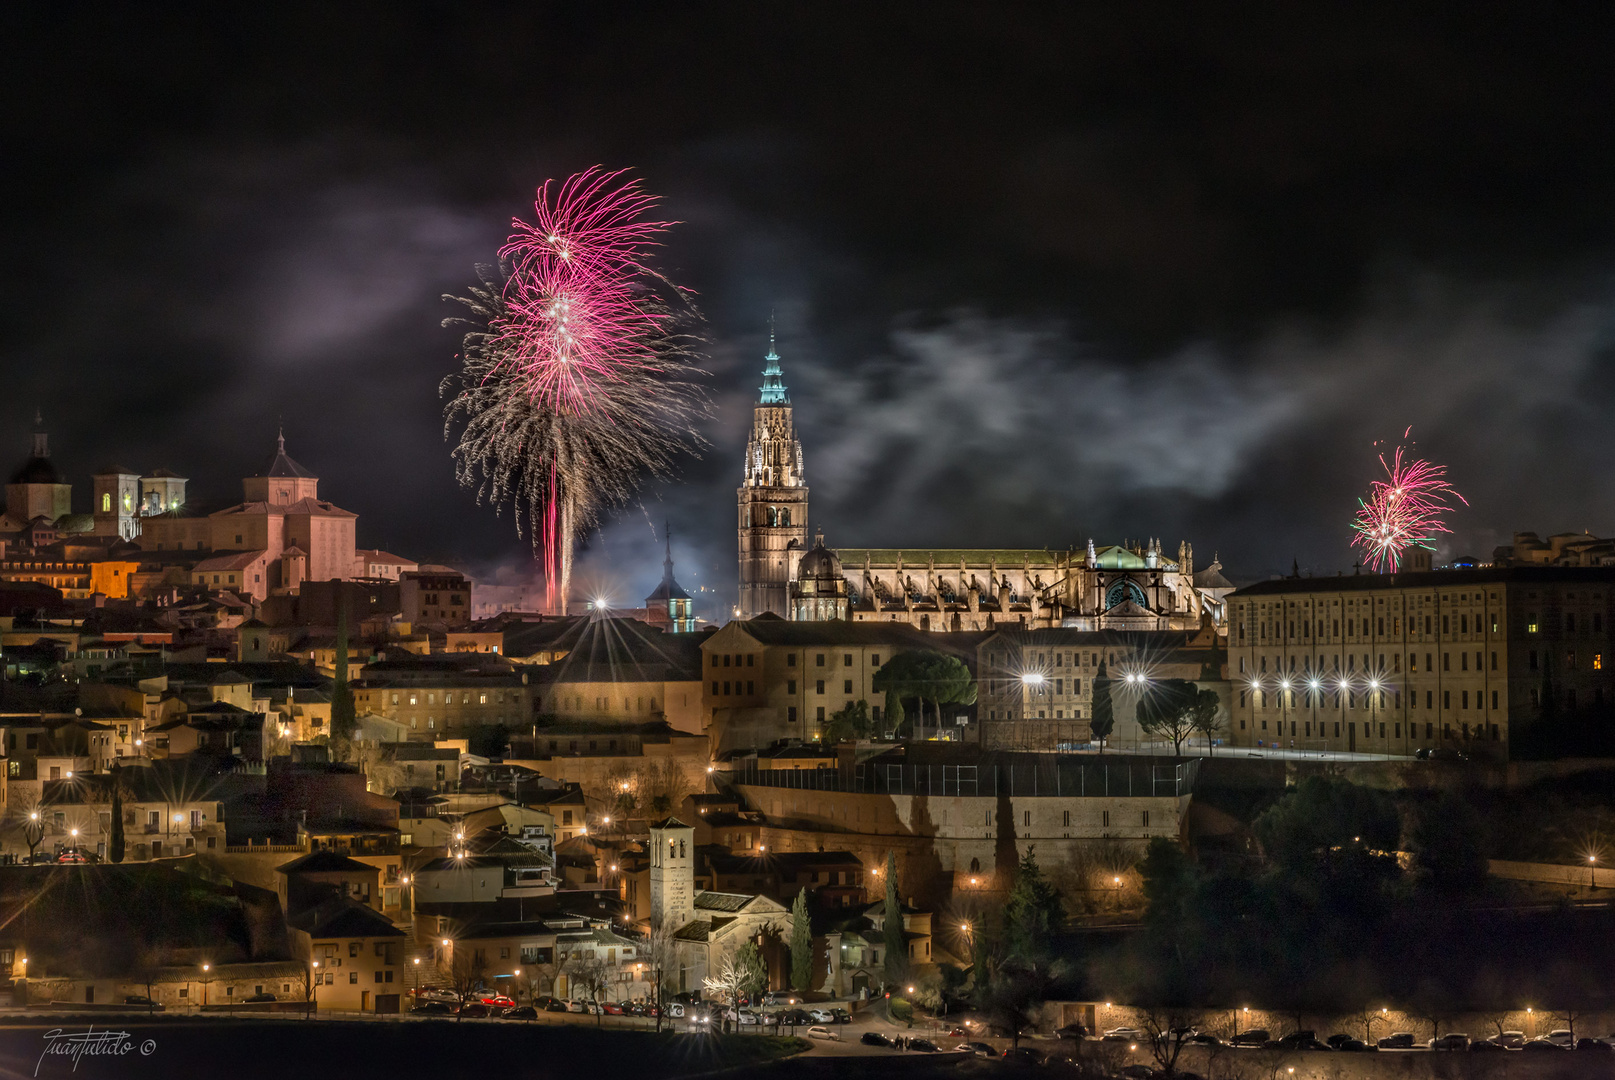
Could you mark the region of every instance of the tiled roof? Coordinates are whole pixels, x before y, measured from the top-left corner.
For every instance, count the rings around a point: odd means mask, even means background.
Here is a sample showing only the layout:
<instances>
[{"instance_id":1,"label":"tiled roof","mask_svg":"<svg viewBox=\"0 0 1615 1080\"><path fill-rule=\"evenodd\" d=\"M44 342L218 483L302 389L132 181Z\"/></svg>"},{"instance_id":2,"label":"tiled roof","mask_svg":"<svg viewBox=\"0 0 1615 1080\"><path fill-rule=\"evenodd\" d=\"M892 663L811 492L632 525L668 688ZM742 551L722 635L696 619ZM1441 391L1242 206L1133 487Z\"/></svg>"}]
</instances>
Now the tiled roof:
<instances>
[{"instance_id":1,"label":"tiled roof","mask_svg":"<svg viewBox=\"0 0 1615 1080\"><path fill-rule=\"evenodd\" d=\"M755 899L754 895L701 891L695 897L694 906L698 909L731 913L741 911Z\"/></svg>"},{"instance_id":2,"label":"tiled roof","mask_svg":"<svg viewBox=\"0 0 1615 1080\"><path fill-rule=\"evenodd\" d=\"M705 942L710 935L713 925L712 921L707 919L696 919L688 922L678 929L674 935L675 939L696 942Z\"/></svg>"},{"instance_id":3,"label":"tiled roof","mask_svg":"<svg viewBox=\"0 0 1615 1080\"><path fill-rule=\"evenodd\" d=\"M309 853L277 867L275 872L288 875L299 873L329 873L336 872L378 874L377 868L333 851L318 851Z\"/></svg>"}]
</instances>

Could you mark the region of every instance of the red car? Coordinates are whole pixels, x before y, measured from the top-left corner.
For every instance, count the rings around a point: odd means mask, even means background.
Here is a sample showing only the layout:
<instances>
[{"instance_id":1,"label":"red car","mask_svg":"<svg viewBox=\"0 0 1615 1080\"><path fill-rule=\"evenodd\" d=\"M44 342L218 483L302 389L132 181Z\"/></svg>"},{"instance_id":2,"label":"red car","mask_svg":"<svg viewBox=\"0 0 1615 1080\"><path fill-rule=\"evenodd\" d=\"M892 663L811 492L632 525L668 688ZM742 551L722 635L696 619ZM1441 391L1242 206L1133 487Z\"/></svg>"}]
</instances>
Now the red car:
<instances>
[{"instance_id":1,"label":"red car","mask_svg":"<svg viewBox=\"0 0 1615 1080\"><path fill-rule=\"evenodd\" d=\"M505 1008L512 1007L516 1004L510 997L498 994L480 997L480 1002L491 1007L501 1007Z\"/></svg>"},{"instance_id":2,"label":"red car","mask_svg":"<svg viewBox=\"0 0 1615 1080\"><path fill-rule=\"evenodd\" d=\"M623 1009L621 1005L616 1003L606 1002L601 1004L601 1011L607 1015L623 1015Z\"/></svg>"}]
</instances>

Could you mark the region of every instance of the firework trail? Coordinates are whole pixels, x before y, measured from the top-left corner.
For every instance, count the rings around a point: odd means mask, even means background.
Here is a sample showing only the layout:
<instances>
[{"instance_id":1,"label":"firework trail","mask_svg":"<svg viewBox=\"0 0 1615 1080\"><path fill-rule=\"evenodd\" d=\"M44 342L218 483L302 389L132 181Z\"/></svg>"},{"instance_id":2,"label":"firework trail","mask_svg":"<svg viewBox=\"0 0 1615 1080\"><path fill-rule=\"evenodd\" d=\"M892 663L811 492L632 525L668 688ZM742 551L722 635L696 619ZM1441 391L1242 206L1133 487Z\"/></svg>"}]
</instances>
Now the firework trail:
<instances>
[{"instance_id":1,"label":"firework trail","mask_svg":"<svg viewBox=\"0 0 1615 1080\"><path fill-rule=\"evenodd\" d=\"M1434 535L1451 531L1442 520L1454 499L1467 506L1467 501L1445 478L1446 468L1421 459L1406 460L1406 446L1398 445L1389 461L1383 453L1378 457L1386 478L1373 481L1368 496L1359 500L1359 510L1352 524L1355 533L1351 544L1363 548L1369 568L1376 573L1397 572L1407 548L1418 547L1433 550ZM1402 436L1406 441L1411 427Z\"/></svg>"},{"instance_id":2,"label":"firework trail","mask_svg":"<svg viewBox=\"0 0 1615 1080\"><path fill-rule=\"evenodd\" d=\"M516 220L497 267L478 266L479 283L465 297L445 296L466 306L471 316L447 319L445 325L466 325L459 372L444 380L446 437L461 427L454 453L459 481L496 506L511 504L519 531L525 528L543 559L548 609L564 613L569 590L574 539L597 521L602 508L629 501L645 478L667 478L679 454L705 447L696 425L710 412L699 369L700 317L686 293L646 266L643 257L669 223L640 219L656 200L619 173L602 173L596 168L538 189L533 224Z\"/></svg>"}]
</instances>

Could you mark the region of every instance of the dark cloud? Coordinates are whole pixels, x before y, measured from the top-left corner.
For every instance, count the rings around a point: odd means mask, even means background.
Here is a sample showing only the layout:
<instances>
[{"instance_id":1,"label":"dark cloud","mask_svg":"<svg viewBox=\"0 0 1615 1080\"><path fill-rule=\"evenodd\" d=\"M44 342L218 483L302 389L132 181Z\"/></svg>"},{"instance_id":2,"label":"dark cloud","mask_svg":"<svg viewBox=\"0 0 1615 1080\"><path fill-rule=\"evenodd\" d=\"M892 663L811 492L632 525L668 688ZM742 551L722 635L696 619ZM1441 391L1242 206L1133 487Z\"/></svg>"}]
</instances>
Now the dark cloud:
<instances>
[{"instance_id":1,"label":"dark cloud","mask_svg":"<svg viewBox=\"0 0 1615 1080\"><path fill-rule=\"evenodd\" d=\"M9 11L1 28L18 48L5 74L9 217L0 238L8 311L0 333L0 425L17 453L35 403L52 415L64 466L82 483L102 457L181 469L219 500L262 461L279 418L331 497L359 512L364 542L517 571L524 552L509 523L454 486L435 389L456 348L438 294L464 286L542 179L598 162L636 166L681 222L660 257L710 316L715 398L712 451L591 537L580 568L611 593L640 596L658 576L663 519L673 522L684 583L733 586L733 487L772 309L802 428L816 519L836 542L1077 545L1087 537L1186 536L1244 574L1350 565L1343 525L1373 463L1373 444L1413 425L1422 449L1447 463L1473 505L1455 517L1454 549L1483 553L1515 528L1609 530L1611 256L1615 232L1611 11L1541 12L1524 6L1184 9L928 4L825 9L714 5L650 10L560 6L274 8L250 14Z\"/></svg>"}]
</instances>

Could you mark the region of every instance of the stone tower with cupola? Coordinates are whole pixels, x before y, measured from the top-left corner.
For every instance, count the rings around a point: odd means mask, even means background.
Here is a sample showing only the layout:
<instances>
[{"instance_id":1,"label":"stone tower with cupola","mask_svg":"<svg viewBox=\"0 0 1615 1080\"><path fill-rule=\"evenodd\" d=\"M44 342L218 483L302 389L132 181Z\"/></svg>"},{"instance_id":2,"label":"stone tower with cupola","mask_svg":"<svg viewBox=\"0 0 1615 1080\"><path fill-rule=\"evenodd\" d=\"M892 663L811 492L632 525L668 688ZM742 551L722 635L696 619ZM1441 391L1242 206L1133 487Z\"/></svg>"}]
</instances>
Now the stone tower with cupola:
<instances>
[{"instance_id":1,"label":"stone tower with cupola","mask_svg":"<svg viewBox=\"0 0 1615 1080\"><path fill-rule=\"evenodd\" d=\"M743 482L738 491L739 618L750 618L769 612L785 617L789 610L789 583L794 576L795 564L807 550L808 490L803 474L802 447L794 432L792 409L772 335L745 460Z\"/></svg>"}]
</instances>

